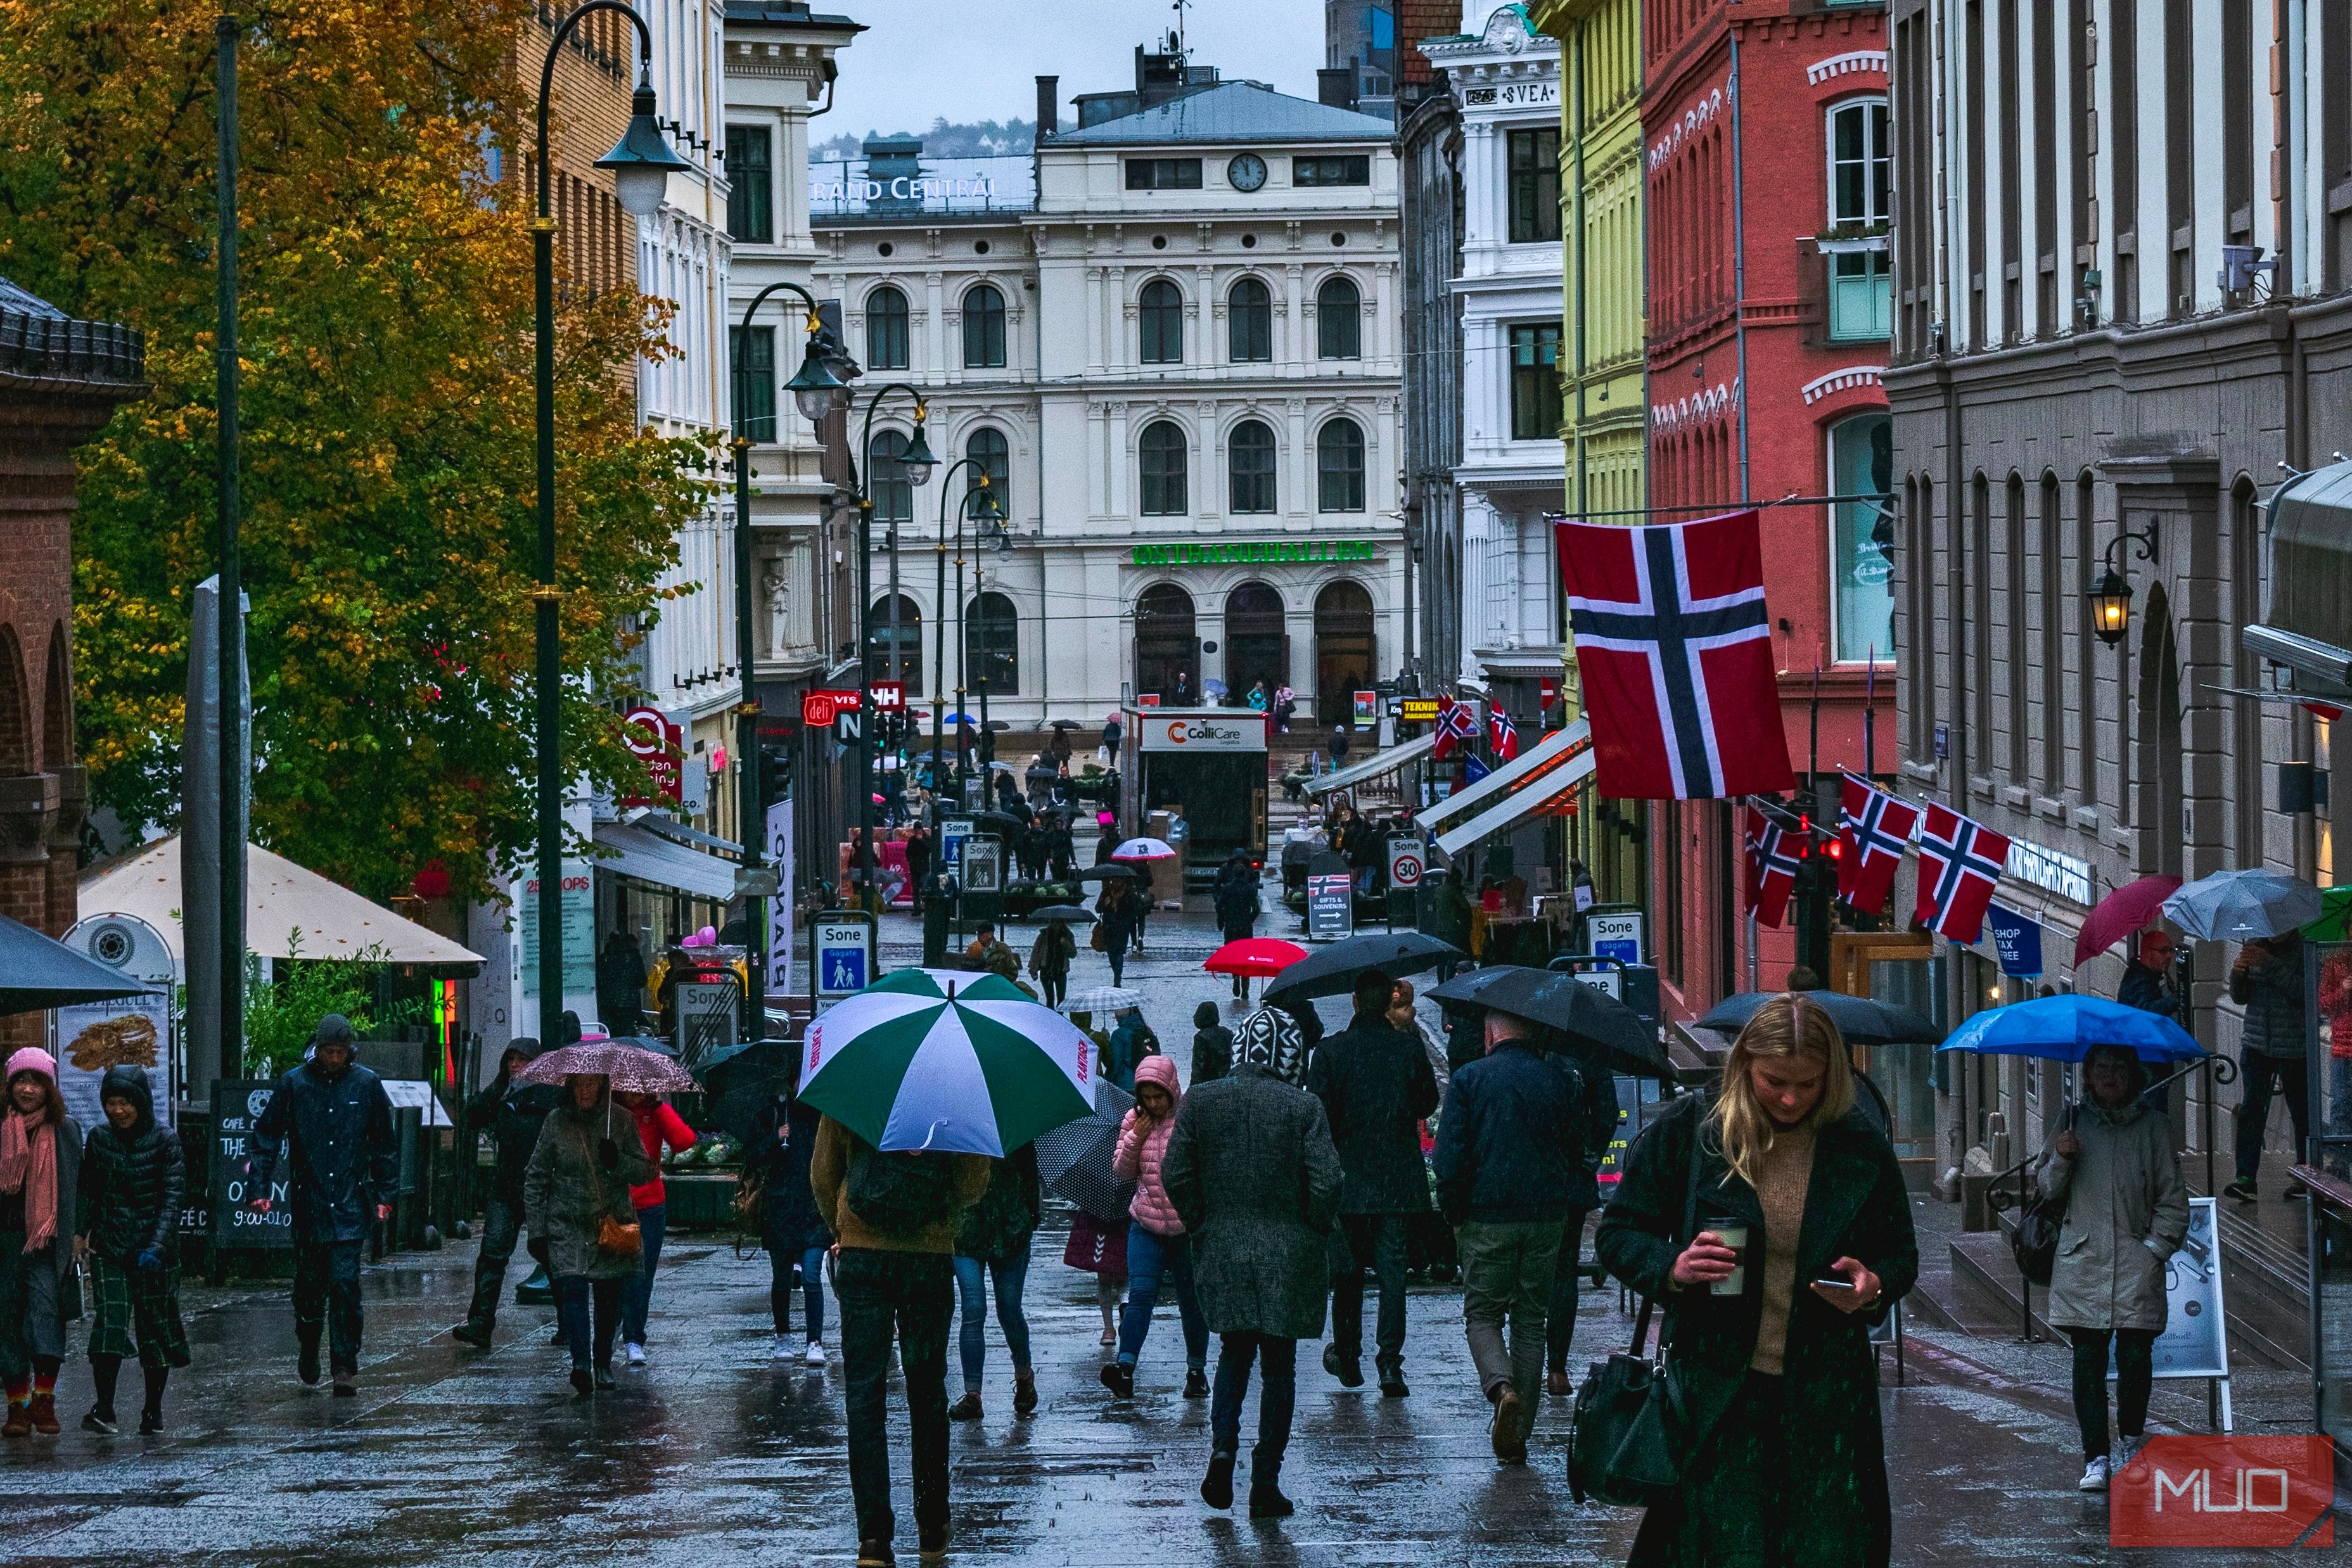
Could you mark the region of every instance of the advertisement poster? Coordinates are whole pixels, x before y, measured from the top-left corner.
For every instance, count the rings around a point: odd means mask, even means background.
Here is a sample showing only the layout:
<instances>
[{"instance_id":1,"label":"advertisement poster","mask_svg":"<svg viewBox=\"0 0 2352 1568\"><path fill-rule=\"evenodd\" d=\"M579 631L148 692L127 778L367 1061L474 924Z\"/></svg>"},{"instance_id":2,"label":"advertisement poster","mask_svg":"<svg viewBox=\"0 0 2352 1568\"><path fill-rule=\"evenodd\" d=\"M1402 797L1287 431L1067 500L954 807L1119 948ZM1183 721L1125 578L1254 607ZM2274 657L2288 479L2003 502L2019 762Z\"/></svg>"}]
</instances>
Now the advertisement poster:
<instances>
[{"instance_id":1,"label":"advertisement poster","mask_svg":"<svg viewBox=\"0 0 2352 1568\"><path fill-rule=\"evenodd\" d=\"M159 990L131 998L81 1004L55 1009L53 1051L58 1065L58 1086L68 1113L86 1130L104 1124L99 1092L106 1070L116 1065L135 1065L146 1070L154 1096L156 1119L165 1126L173 1125L178 1088L170 1047L169 992Z\"/></svg>"},{"instance_id":2,"label":"advertisement poster","mask_svg":"<svg viewBox=\"0 0 2352 1568\"><path fill-rule=\"evenodd\" d=\"M1353 928L1353 882L1351 874L1343 871L1308 876L1307 884L1307 935L1310 941L1334 941L1351 936Z\"/></svg>"},{"instance_id":3,"label":"advertisement poster","mask_svg":"<svg viewBox=\"0 0 2352 1568\"><path fill-rule=\"evenodd\" d=\"M792 967L794 898L793 802L788 799L768 808L766 831L768 862L777 871L779 894L768 901L770 976L789 977ZM782 990L782 985L771 985L772 989Z\"/></svg>"}]
</instances>

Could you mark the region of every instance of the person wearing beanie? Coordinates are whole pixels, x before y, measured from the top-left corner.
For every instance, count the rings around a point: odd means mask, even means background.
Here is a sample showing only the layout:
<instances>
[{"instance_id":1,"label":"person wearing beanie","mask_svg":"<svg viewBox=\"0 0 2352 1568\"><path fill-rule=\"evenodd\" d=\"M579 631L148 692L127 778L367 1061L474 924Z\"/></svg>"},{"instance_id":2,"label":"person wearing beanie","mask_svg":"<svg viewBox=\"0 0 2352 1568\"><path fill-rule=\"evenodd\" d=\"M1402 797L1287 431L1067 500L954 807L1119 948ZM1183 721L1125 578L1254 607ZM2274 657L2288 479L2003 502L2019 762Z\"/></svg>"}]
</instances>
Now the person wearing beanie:
<instances>
[{"instance_id":1,"label":"person wearing beanie","mask_svg":"<svg viewBox=\"0 0 2352 1568\"><path fill-rule=\"evenodd\" d=\"M163 1431L163 1402L171 1369L190 1364L189 1347L178 1301L177 1229L184 1186L184 1161L178 1135L155 1119L152 1088L144 1068L121 1063L105 1071L99 1097L107 1121L90 1131L81 1151L76 1238L89 1267L95 1312L88 1349L97 1396L81 1427L105 1436L117 1433L115 1396L122 1363L135 1353L143 1372L145 1393L140 1432L148 1436Z\"/></svg>"},{"instance_id":2,"label":"person wearing beanie","mask_svg":"<svg viewBox=\"0 0 2352 1568\"><path fill-rule=\"evenodd\" d=\"M61 1285L69 1260L77 1206L81 1130L66 1112L52 1056L28 1046L7 1058L5 1102L0 1108L0 1385L5 1385L8 1412L0 1437L56 1436L54 1389L66 1348Z\"/></svg>"},{"instance_id":3,"label":"person wearing beanie","mask_svg":"<svg viewBox=\"0 0 2352 1568\"><path fill-rule=\"evenodd\" d=\"M254 1125L247 1188L252 1207L266 1216L275 1205L271 1194L284 1147L295 1266L292 1292L298 1339L298 1375L306 1385L318 1383L321 1333L329 1339L334 1395L353 1396L362 1327L360 1283L361 1253L375 1224L389 1218L399 1171L390 1101L376 1073L353 1062L353 1031L348 1019L330 1013L314 1032L310 1058L281 1076Z\"/></svg>"}]
</instances>

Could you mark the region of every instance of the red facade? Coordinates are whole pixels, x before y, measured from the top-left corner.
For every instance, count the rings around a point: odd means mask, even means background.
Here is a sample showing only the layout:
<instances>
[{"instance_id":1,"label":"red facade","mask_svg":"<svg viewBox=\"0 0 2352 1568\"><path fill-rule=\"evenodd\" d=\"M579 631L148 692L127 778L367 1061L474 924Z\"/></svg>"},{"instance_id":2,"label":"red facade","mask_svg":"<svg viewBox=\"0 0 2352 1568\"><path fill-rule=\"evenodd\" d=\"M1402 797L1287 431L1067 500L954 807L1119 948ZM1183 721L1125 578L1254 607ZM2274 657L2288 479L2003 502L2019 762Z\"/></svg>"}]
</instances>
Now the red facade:
<instances>
[{"instance_id":1,"label":"red facade","mask_svg":"<svg viewBox=\"0 0 2352 1568\"><path fill-rule=\"evenodd\" d=\"M1886 58L1882 9L1824 8L1790 0L1648 0L1643 14L1651 505L1677 518L1785 497L1878 493L1891 464L1882 375L1888 355L1885 270ZM1877 513L1867 504L1771 507L1761 514L1768 591L1790 762L1799 775L1864 769L1864 707L1876 660L1875 766L1891 770L1896 757L1885 555L1869 541ZM1696 802L1654 810L1651 850L1656 957L1671 1010L1691 1016L1748 982L1736 820L1729 802ZM1795 956L1792 933L1765 928L1755 964L1759 982L1777 988Z\"/></svg>"}]
</instances>

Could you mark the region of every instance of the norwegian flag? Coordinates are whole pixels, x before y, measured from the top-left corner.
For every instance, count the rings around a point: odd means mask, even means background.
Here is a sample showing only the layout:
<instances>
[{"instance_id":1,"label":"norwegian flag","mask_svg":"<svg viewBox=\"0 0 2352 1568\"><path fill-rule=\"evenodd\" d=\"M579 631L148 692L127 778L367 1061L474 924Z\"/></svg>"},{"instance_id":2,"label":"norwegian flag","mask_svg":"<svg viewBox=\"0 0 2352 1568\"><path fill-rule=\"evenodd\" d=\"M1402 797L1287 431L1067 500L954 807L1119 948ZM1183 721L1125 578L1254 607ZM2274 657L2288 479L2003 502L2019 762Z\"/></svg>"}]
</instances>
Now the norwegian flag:
<instances>
[{"instance_id":1,"label":"norwegian flag","mask_svg":"<svg viewBox=\"0 0 2352 1568\"><path fill-rule=\"evenodd\" d=\"M1849 774L1843 778L1841 794L1841 835L1844 849L1840 864L1840 896L1856 910L1874 915L1883 911L1919 816L1918 809Z\"/></svg>"},{"instance_id":2,"label":"norwegian flag","mask_svg":"<svg viewBox=\"0 0 2352 1568\"><path fill-rule=\"evenodd\" d=\"M1746 814L1745 841L1748 901L1759 922L1779 928L1784 922L1787 904L1792 894L1799 862L1784 844L1784 829L1751 807Z\"/></svg>"},{"instance_id":3,"label":"norwegian flag","mask_svg":"<svg viewBox=\"0 0 2352 1568\"><path fill-rule=\"evenodd\" d=\"M1601 792L1615 799L1704 799L1781 792L1794 788L1773 666L1757 512L1748 511L1695 521L1625 528L1559 521L1556 535L1571 612L1574 646L1593 731Z\"/></svg>"},{"instance_id":4,"label":"norwegian flag","mask_svg":"<svg viewBox=\"0 0 2352 1568\"><path fill-rule=\"evenodd\" d=\"M1515 727L1508 714L1497 706L1490 709L1488 723L1491 748L1496 760L1503 762L1514 761L1520 752Z\"/></svg>"},{"instance_id":5,"label":"norwegian flag","mask_svg":"<svg viewBox=\"0 0 2352 1568\"><path fill-rule=\"evenodd\" d=\"M1441 695L1439 701L1439 713L1434 730L1434 744L1432 754L1433 760L1446 760L1466 744L1475 742L1478 735L1477 720L1472 703Z\"/></svg>"},{"instance_id":6,"label":"norwegian flag","mask_svg":"<svg viewBox=\"0 0 2352 1568\"><path fill-rule=\"evenodd\" d=\"M1919 843L1920 867L1916 922L1957 943L1974 943L2003 869L2011 841L1940 804L1927 803Z\"/></svg>"}]
</instances>

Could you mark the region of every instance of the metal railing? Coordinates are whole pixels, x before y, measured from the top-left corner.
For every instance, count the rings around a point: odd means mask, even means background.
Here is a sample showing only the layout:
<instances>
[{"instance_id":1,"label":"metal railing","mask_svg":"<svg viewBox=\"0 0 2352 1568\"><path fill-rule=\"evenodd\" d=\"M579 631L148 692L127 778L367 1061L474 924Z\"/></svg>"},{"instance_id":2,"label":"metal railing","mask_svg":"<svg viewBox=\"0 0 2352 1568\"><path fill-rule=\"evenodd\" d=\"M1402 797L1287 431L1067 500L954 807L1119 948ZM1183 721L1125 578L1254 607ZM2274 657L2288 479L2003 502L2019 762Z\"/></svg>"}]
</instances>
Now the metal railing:
<instances>
[{"instance_id":1,"label":"metal railing","mask_svg":"<svg viewBox=\"0 0 2352 1568\"><path fill-rule=\"evenodd\" d=\"M36 379L90 381L117 384L143 384L143 337L139 331L118 323L80 320L60 316L16 310L0 305L0 371Z\"/></svg>"}]
</instances>

